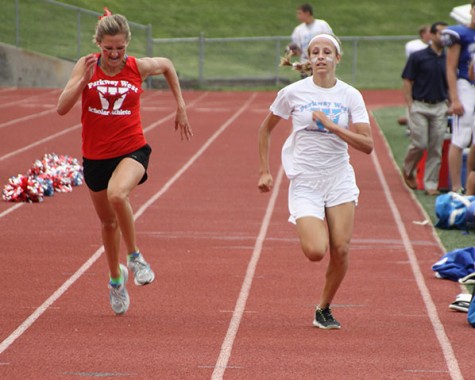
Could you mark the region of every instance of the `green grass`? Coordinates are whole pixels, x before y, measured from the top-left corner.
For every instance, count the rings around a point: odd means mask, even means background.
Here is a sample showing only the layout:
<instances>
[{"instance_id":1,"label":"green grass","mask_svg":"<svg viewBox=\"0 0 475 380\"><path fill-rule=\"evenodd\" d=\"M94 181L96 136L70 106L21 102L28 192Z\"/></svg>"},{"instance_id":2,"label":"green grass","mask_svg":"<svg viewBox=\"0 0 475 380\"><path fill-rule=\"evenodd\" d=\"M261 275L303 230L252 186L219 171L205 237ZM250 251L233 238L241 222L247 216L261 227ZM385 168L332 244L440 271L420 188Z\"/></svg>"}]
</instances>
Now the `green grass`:
<instances>
[{"instance_id":1,"label":"green grass","mask_svg":"<svg viewBox=\"0 0 475 380\"><path fill-rule=\"evenodd\" d=\"M20 47L45 54L71 60L76 59L94 49L92 38L97 20L96 16L81 13L79 20L77 12L37 0L20 0L19 15L19 33ZM0 0L0 41L9 44L16 44L15 23L15 0ZM130 45L129 54L142 54L145 50L145 33L140 30L133 30L134 36L134 43ZM78 37L78 21L80 21L80 32Z\"/></svg>"},{"instance_id":2,"label":"green grass","mask_svg":"<svg viewBox=\"0 0 475 380\"><path fill-rule=\"evenodd\" d=\"M294 10L303 2L299 0L206 0L194 0L167 2L151 0L60 0L60 2L102 13L102 6L108 6L113 12L123 14L132 22L152 26L152 38L199 37L202 32L206 38L229 37L289 36L297 23ZM320 0L314 3L316 17L326 19L338 36L415 36L418 28L421 24L442 20L452 23L448 13L460 2L453 0L402 0L393 2L372 0L361 0L356 3L350 0ZM71 60L96 50L90 39L98 16L82 13L79 20L77 13L37 0L20 0L20 47ZM276 63L283 52L286 41L276 46L276 42L235 42L221 43L207 42L201 74L205 80L217 78L252 78L263 79L279 77L284 83L298 79L298 75L288 68L278 69ZM397 41L359 41L355 50L353 44L347 41L343 42L344 56L338 70L338 77L359 88L395 88L400 86L400 73L405 61L403 45L408 39ZM180 44L154 44L151 55L165 56L172 59L183 80L196 81L200 75L198 42ZM15 0L0 0L0 41L15 45ZM129 55L147 56L146 31L133 27ZM80 28L80 44L75 36Z\"/></svg>"},{"instance_id":3,"label":"green grass","mask_svg":"<svg viewBox=\"0 0 475 380\"><path fill-rule=\"evenodd\" d=\"M103 6L108 6L113 12L123 14L131 20L140 23L153 25L153 37L198 37L202 31L208 37L270 36L279 35L289 35L296 24L295 9L305 1L299 0L237 0L233 1L223 0L192 0L182 1L128 0L61 0L61 2L101 12ZM465 3L454 0L405 0L393 1L361 0L357 2L350 0L320 0L311 2L314 7L315 16L329 22L336 34L341 36L354 35L366 36L377 35L415 35L419 25L440 20L449 20L449 14L452 8ZM0 4L5 1L14 2L11 0L1 0Z\"/></svg>"},{"instance_id":4,"label":"green grass","mask_svg":"<svg viewBox=\"0 0 475 380\"><path fill-rule=\"evenodd\" d=\"M406 128L398 125L396 119L405 113L405 108L401 107L388 107L375 110L374 114L377 121L382 130L391 150L398 167L402 167L403 162L409 142L405 132ZM449 251L459 248L473 246L474 237L473 232L467 234L459 230L453 230L435 229L446 250ZM437 223L437 218L434 209L435 197L425 195L423 191L416 190L414 192L419 202L430 217L433 224Z\"/></svg>"}]
</instances>

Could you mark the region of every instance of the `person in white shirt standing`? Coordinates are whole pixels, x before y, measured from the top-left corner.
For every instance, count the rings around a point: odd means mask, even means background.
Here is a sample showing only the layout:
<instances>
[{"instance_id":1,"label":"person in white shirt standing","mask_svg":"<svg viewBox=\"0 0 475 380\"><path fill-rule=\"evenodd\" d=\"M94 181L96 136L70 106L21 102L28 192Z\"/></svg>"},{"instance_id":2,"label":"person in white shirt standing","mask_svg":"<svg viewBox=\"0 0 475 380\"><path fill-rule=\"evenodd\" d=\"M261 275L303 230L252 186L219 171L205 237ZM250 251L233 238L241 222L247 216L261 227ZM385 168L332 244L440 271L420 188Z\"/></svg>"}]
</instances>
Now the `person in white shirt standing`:
<instances>
[{"instance_id":1,"label":"person in white shirt standing","mask_svg":"<svg viewBox=\"0 0 475 380\"><path fill-rule=\"evenodd\" d=\"M281 119L292 118L293 128L282 149L282 161L285 172L290 181L289 200L290 222L295 224L303 252L310 261L321 261L329 248L330 258L326 274L325 284L315 311L313 326L326 329L339 329L341 324L332 316L330 305L347 272L349 246L353 230L355 210L359 194L354 172L349 160L348 145L367 154L373 150L373 140L367 111L361 92L335 77L335 71L342 54L339 40L334 35L319 34L310 41L307 52L310 58L313 74L280 90L259 130L259 163L260 175L257 188L262 192L269 192L274 185L269 166L269 150L271 133Z\"/></svg>"},{"instance_id":2,"label":"person in white shirt standing","mask_svg":"<svg viewBox=\"0 0 475 380\"><path fill-rule=\"evenodd\" d=\"M409 41L405 44L405 53L407 59L414 52L421 50L428 47L430 43L431 39L431 35L430 31L431 25L422 25L419 29L419 34L420 38Z\"/></svg>"},{"instance_id":3,"label":"person in white shirt standing","mask_svg":"<svg viewBox=\"0 0 475 380\"><path fill-rule=\"evenodd\" d=\"M309 42L315 35L324 33L333 34L332 29L326 21L319 19L315 19L313 15L313 7L309 4L303 4L297 8L297 18L301 23L293 31L291 38L292 42L287 48L292 51L293 55L300 56L300 62L306 62L308 58L307 50Z\"/></svg>"}]
</instances>

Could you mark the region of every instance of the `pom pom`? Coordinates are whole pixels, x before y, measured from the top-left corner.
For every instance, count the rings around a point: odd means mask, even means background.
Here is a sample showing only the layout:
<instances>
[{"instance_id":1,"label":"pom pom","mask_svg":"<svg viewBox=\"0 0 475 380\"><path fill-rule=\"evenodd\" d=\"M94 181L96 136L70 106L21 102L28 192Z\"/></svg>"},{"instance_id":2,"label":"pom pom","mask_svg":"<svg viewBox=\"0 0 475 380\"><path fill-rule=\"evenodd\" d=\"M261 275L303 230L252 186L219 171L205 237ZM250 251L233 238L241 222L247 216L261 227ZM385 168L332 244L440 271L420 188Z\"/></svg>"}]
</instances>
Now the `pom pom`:
<instances>
[{"instance_id":1,"label":"pom pom","mask_svg":"<svg viewBox=\"0 0 475 380\"><path fill-rule=\"evenodd\" d=\"M14 202L42 202L44 196L53 196L55 192L71 192L73 186L80 186L84 181L82 167L77 159L66 155L57 155L53 153L44 155L43 159L34 162L26 175L20 175L10 178L8 183L4 188L2 192L2 196L4 200Z\"/></svg>"},{"instance_id":2,"label":"pom pom","mask_svg":"<svg viewBox=\"0 0 475 380\"><path fill-rule=\"evenodd\" d=\"M287 46L285 51L287 55L290 54L290 56L295 55L301 55L301 50L300 48L297 44L293 43L292 43Z\"/></svg>"},{"instance_id":3,"label":"pom pom","mask_svg":"<svg viewBox=\"0 0 475 380\"><path fill-rule=\"evenodd\" d=\"M9 182L4 188L2 194L3 199L7 201L14 202L27 202L31 203L42 202L43 200L44 191L41 185L33 178L26 175L17 175L19 176L9 178Z\"/></svg>"},{"instance_id":4,"label":"pom pom","mask_svg":"<svg viewBox=\"0 0 475 380\"><path fill-rule=\"evenodd\" d=\"M296 55L294 50L288 48L285 55L280 59L280 66L288 66L292 67L292 69L301 73L301 74L310 75L312 74L312 66L311 62L307 61L302 63L297 61L296 62L292 62L292 58L295 54Z\"/></svg>"}]
</instances>

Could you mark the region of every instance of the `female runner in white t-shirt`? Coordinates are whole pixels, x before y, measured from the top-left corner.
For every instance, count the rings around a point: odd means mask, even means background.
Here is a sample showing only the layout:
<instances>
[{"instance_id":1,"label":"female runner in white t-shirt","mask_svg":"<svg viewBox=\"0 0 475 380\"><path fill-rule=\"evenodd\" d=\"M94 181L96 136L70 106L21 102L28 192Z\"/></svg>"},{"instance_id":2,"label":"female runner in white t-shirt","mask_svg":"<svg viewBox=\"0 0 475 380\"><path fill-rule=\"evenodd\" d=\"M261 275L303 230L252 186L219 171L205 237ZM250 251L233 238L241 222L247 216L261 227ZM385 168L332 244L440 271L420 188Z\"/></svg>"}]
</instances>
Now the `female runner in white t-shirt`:
<instances>
[{"instance_id":1,"label":"female runner in white t-shirt","mask_svg":"<svg viewBox=\"0 0 475 380\"><path fill-rule=\"evenodd\" d=\"M316 36L310 41L308 49L313 75L283 88L278 94L259 130L259 144L260 176L258 186L261 192L269 192L274 184L269 168L268 152L271 132L281 119L292 117L293 130L283 146L282 157L283 166L287 176L290 180L289 197L290 222L295 223L303 252L311 262L322 260L329 246L330 257L325 284L315 311L314 326L326 329L340 328L340 324L332 315L330 305L347 271L349 246L353 230L355 209L359 193L353 169L349 162L348 145L358 150L370 154L373 148L373 141L367 111L362 97L359 91L335 77L335 69L341 58L341 48L339 40L333 35L321 34Z\"/></svg>"}]
</instances>

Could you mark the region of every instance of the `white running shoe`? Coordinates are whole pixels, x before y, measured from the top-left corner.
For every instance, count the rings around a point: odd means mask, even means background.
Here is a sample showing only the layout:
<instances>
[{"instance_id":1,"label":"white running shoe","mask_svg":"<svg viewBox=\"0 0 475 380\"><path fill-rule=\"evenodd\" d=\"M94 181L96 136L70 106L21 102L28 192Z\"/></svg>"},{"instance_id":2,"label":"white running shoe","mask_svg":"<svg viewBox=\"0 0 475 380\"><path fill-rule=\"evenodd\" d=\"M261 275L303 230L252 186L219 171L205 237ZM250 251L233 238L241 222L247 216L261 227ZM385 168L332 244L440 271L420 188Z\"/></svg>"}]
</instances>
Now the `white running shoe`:
<instances>
[{"instance_id":1,"label":"white running shoe","mask_svg":"<svg viewBox=\"0 0 475 380\"><path fill-rule=\"evenodd\" d=\"M471 285L475 284L475 272L473 272L464 277L459 279L458 281L460 284L467 285Z\"/></svg>"},{"instance_id":2,"label":"white running shoe","mask_svg":"<svg viewBox=\"0 0 475 380\"><path fill-rule=\"evenodd\" d=\"M112 308L116 315L121 315L125 313L128 309L130 304L130 299L128 293L126 289L126 283L128 279L128 268L124 265L120 264L121 274L122 272L123 281L119 286L115 286L109 283L110 295L110 303Z\"/></svg>"},{"instance_id":3,"label":"white running shoe","mask_svg":"<svg viewBox=\"0 0 475 380\"><path fill-rule=\"evenodd\" d=\"M131 258L128 255L128 267L134 274L134 283L139 286L145 285L149 284L154 281L155 275L150 266L144 259L142 254L140 253L136 256Z\"/></svg>"}]
</instances>

